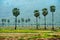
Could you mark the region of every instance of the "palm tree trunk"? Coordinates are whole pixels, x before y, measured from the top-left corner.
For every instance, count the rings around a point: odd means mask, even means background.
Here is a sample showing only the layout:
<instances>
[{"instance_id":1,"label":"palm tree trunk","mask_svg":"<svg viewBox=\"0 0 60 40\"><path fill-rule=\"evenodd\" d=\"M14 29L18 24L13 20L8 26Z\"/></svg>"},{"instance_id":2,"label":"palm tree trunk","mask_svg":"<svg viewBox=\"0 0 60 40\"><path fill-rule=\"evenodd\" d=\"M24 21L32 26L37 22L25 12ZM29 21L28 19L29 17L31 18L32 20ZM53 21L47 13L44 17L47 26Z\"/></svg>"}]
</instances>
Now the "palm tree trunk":
<instances>
[{"instance_id":1,"label":"palm tree trunk","mask_svg":"<svg viewBox=\"0 0 60 40\"><path fill-rule=\"evenodd\" d=\"M16 31L17 23L17 17L15 17L15 29Z\"/></svg>"},{"instance_id":2,"label":"palm tree trunk","mask_svg":"<svg viewBox=\"0 0 60 40\"><path fill-rule=\"evenodd\" d=\"M8 22L8 26L9 28L9 24Z\"/></svg>"},{"instance_id":3,"label":"palm tree trunk","mask_svg":"<svg viewBox=\"0 0 60 40\"><path fill-rule=\"evenodd\" d=\"M52 11L52 30L54 30L54 13Z\"/></svg>"},{"instance_id":4,"label":"palm tree trunk","mask_svg":"<svg viewBox=\"0 0 60 40\"><path fill-rule=\"evenodd\" d=\"M20 22L18 22L18 26L20 27Z\"/></svg>"},{"instance_id":5,"label":"palm tree trunk","mask_svg":"<svg viewBox=\"0 0 60 40\"><path fill-rule=\"evenodd\" d=\"M4 23L2 21L2 27L4 27Z\"/></svg>"},{"instance_id":6,"label":"palm tree trunk","mask_svg":"<svg viewBox=\"0 0 60 40\"><path fill-rule=\"evenodd\" d=\"M38 18L36 16L36 29L38 29Z\"/></svg>"},{"instance_id":7,"label":"palm tree trunk","mask_svg":"<svg viewBox=\"0 0 60 40\"><path fill-rule=\"evenodd\" d=\"M25 27L23 25L23 21L22 23L22 27Z\"/></svg>"},{"instance_id":8,"label":"palm tree trunk","mask_svg":"<svg viewBox=\"0 0 60 40\"><path fill-rule=\"evenodd\" d=\"M44 16L44 22L45 20L44 24L44 28L46 31L46 16Z\"/></svg>"},{"instance_id":9,"label":"palm tree trunk","mask_svg":"<svg viewBox=\"0 0 60 40\"><path fill-rule=\"evenodd\" d=\"M40 17L39 19L39 28L40 26Z\"/></svg>"}]
</instances>

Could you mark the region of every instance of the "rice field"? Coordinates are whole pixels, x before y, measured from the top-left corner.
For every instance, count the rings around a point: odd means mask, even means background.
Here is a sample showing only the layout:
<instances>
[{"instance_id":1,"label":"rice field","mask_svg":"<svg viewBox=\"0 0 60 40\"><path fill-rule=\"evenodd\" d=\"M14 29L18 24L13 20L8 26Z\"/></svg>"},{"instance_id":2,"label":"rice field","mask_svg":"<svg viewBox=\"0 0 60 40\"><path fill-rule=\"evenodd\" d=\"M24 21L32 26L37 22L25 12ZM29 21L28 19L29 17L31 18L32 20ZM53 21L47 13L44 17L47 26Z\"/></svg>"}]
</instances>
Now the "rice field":
<instances>
[{"instance_id":1,"label":"rice field","mask_svg":"<svg viewBox=\"0 0 60 40\"><path fill-rule=\"evenodd\" d=\"M56 40L54 39L59 40L60 40L60 31L57 27L57 29L53 31L51 29L43 30L41 30L45 27L42 27L37 30L36 31L36 27L27 27L29 26L25 27L17 27L16 31L13 26L9 27L11 26L7 27L0 27L0 40ZM47 28L48 28L48 27L47 26Z\"/></svg>"}]
</instances>

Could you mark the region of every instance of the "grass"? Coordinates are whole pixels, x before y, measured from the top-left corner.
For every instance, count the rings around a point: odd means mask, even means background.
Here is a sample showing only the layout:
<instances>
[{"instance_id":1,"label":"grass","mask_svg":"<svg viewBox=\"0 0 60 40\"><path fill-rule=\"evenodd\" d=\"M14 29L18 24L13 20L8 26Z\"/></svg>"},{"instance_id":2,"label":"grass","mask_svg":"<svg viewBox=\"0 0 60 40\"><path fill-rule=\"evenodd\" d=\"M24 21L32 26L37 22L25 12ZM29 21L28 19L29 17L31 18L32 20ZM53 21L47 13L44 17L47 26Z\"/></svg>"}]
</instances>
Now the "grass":
<instances>
[{"instance_id":1,"label":"grass","mask_svg":"<svg viewBox=\"0 0 60 40\"><path fill-rule=\"evenodd\" d=\"M24 38L26 35L27 37L31 37L27 39L35 39L35 38L60 38L60 35L54 35L53 33L54 33L55 31L51 31L51 30L0 30L0 35L1 35L1 33L27 33L27 34L24 34L25 36L23 36L24 37L17 40L24 40ZM32 36L30 36L30 34L28 34L28 33L33 33ZM38 33L36 35L33 35L34 33ZM58 32L55 33L57 33L60 32L59 30ZM50 35L50 33L53 35ZM29 36L27 36L27 35L29 35ZM3 35L2 37L4 37ZM18 37L17 37L18 38Z\"/></svg>"},{"instance_id":2,"label":"grass","mask_svg":"<svg viewBox=\"0 0 60 40\"><path fill-rule=\"evenodd\" d=\"M45 32L52 33L54 31L48 30L9 30L3 29L5 30L0 30L0 33L36 33Z\"/></svg>"},{"instance_id":3,"label":"grass","mask_svg":"<svg viewBox=\"0 0 60 40\"><path fill-rule=\"evenodd\" d=\"M34 30L35 31L31 30L0 30L0 33L38 33Z\"/></svg>"},{"instance_id":4,"label":"grass","mask_svg":"<svg viewBox=\"0 0 60 40\"><path fill-rule=\"evenodd\" d=\"M3 33L34 33L32 35L35 33L40 34L42 35L38 35L32 36L28 39L40 38L60 38L60 35L54 35L54 33L60 33L60 30L53 30L55 31L49 30L42 30L30 29L23 29L25 30L21 29L14 30L14 27L13 28L13 29L12 29L8 27L8 29L6 26L6 30L3 26L3 30L1 27L0 29L0 35L1 35L2 32ZM4 36L2 36L0 36L1 37L0 38L3 37L4 39ZM19 39L23 40L23 38L18 39L21 40ZM52 35L50 35L51 32Z\"/></svg>"}]
</instances>

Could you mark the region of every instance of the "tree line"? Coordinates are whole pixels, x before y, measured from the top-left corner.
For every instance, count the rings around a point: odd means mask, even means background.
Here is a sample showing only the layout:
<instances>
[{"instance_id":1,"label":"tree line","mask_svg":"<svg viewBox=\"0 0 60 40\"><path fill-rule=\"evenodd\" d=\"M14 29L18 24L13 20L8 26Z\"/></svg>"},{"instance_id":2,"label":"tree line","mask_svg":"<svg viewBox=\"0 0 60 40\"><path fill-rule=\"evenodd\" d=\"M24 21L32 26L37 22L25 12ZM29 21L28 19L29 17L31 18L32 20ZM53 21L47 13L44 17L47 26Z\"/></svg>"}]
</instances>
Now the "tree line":
<instances>
[{"instance_id":1,"label":"tree line","mask_svg":"<svg viewBox=\"0 0 60 40\"><path fill-rule=\"evenodd\" d=\"M18 19L17 18L20 14L20 10L17 8L13 8L12 11L14 17L15 15L15 31L17 26L17 21L18 21L19 24L20 22L20 20L16 20ZM42 10L42 14L44 17L44 26L45 24L44 29L46 30L47 29L46 26L46 17L48 14L49 13L47 8L43 8ZM50 7L50 12L52 12L52 30L54 30L54 13L56 9L57 8L53 5L51 6ZM40 17L40 11L38 10L34 10L34 13L33 11L35 18L36 16L36 28L37 30L39 25L38 24L38 19L39 21L38 17ZM24 21L27 22L25 23L30 22L30 18L29 18L25 20L24 19L25 18L21 18L22 23L22 27L23 27L23 23ZM2 24L3 26L5 21L6 23L6 20L4 19L2 19ZM10 20L8 19L7 21L9 25Z\"/></svg>"}]
</instances>

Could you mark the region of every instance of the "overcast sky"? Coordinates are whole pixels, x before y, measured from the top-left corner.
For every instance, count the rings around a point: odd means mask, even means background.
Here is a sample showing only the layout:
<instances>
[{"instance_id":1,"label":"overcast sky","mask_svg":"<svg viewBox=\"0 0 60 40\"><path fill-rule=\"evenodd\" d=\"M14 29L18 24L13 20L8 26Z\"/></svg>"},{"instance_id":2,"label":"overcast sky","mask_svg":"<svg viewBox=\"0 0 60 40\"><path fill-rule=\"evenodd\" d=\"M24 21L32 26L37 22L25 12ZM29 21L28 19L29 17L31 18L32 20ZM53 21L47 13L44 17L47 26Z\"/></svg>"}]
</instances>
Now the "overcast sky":
<instances>
[{"instance_id":1,"label":"overcast sky","mask_svg":"<svg viewBox=\"0 0 60 40\"><path fill-rule=\"evenodd\" d=\"M19 8L20 9L20 15L18 17L19 20L20 18L24 18L24 19L30 18L31 19L31 23L34 23L35 21L34 13L33 12L34 12L34 10L36 10L36 9L40 11L40 23L44 23L44 16L42 15L42 10L43 8L47 8L48 9L48 11L49 12L48 15L46 16L47 17L47 22L49 24L51 23L51 20L52 18L51 18L52 13L50 12L50 7L51 5L55 5L56 6L56 12L54 13L54 18L55 20L54 21L55 21L55 24L59 24L60 23L60 5L59 4L60 4L60 0L0 0L0 19L2 18L12 19L13 20L14 16L12 15L12 10L13 8ZM1 20L0 21L1 21Z\"/></svg>"}]
</instances>

